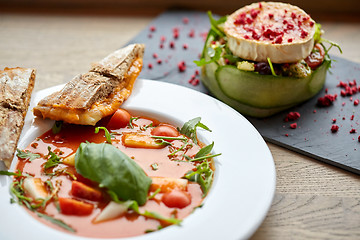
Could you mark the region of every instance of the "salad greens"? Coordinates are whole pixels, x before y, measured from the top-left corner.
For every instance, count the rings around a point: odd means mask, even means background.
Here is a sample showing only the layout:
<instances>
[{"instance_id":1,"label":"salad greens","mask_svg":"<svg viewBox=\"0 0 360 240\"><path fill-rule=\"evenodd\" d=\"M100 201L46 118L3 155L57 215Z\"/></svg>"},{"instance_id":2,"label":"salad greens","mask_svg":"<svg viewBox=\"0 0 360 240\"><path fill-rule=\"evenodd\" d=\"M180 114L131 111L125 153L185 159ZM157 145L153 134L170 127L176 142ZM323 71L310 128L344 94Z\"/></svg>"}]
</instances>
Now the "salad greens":
<instances>
[{"instance_id":1,"label":"salad greens","mask_svg":"<svg viewBox=\"0 0 360 240\"><path fill-rule=\"evenodd\" d=\"M95 144L97 143L81 143L75 155L75 166L78 173L87 178L97 182L100 187L105 187L110 191L116 194L117 197L122 200L135 200L140 205L144 205L147 199L147 194L152 181L145 173L141 167L129 157L113 145L105 143Z\"/></svg>"}]
</instances>

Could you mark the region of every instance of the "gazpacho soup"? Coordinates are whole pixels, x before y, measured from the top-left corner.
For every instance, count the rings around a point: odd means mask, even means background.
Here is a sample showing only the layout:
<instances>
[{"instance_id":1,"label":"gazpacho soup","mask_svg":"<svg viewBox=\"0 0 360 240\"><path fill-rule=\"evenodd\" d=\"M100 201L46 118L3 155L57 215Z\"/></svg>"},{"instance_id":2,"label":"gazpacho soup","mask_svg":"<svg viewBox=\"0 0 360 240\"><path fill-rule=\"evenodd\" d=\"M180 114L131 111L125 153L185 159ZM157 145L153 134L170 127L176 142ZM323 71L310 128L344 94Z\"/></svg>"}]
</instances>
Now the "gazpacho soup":
<instances>
[{"instance_id":1,"label":"gazpacho soup","mask_svg":"<svg viewBox=\"0 0 360 240\"><path fill-rule=\"evenodd\" d=\"M200 117L188 121L181 128L144 116L134 116L124 109L118 109L112 116L102 120L95 126L84 126L55 122L54 127L37 138L24 150L17 149L18 164L15 171L2 173L13 176L14 180L10 188L13 196L12 201L24 206L34 218L54 228L81 236L109 238L129 237L148 233L174 224L181 225L181 221L201 205L211 186L214 173L213 157L221 154L212 154L213 143L206 145L198 141L196 128L212 131L202 123Z\"/></svg>"}]
</instances>

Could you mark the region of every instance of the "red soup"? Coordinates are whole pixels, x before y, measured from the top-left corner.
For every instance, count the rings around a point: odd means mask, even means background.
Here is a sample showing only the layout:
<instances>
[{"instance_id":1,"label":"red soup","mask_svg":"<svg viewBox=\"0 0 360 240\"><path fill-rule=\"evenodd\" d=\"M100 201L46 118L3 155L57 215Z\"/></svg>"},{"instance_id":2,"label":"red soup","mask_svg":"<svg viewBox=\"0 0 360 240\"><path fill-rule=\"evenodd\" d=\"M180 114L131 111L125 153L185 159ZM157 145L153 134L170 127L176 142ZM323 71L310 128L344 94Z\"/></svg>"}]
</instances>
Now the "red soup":
<instances>
[{"instance_id":1,"label":"red soup","mask_svg":"<svg viewBox=\"0 0 360 240\"><path fill-rule=\"evenodd\" d=\"M211 184L214 169L210 153L211 147L198 143L194 131L200 120L192 119L188 125L180 129L168 124L146 117L131 116L127 111L120 109L111 118L103 121L97 127L65 124L60 123L33 141L24 151L18 150L19 161L16 169L22 173L15 177L15 189L23 197L17 200L25 205L36 219L56 229L73 233L81 236L109 238L134 236L157 230L172 224L178 224L196 208L200 205Z\"/></svg>"}]
</instances>

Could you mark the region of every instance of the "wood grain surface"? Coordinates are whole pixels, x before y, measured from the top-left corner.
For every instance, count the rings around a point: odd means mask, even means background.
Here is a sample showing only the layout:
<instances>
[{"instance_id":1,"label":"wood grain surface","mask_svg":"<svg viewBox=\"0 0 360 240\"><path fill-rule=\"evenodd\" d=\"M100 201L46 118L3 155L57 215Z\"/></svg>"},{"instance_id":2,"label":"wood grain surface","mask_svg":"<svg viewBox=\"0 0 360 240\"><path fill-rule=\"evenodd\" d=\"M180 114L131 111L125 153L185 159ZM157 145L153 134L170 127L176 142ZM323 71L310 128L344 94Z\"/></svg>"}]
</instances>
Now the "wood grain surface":
<instances>
[{"instance_id":1,"label":"wood grain surface","mask_svg":"<svg viewBox=\"0 0 360 240\"><path fill-rule=\"evenodd\" d=\"M37 68L37 75L35 91L66 82L77 74L88 70L91 62L97 61L126 43L138 33L152 20L152 16L114 16L68 15L45 13L40 14L12 13L0 13L0 68L9 67L32 67ZM268 143L276 164L277 180L276 193L271 207L263 223L255 233L251 239L360 239L360 177L276 146ZM326 31L325 37L339 43L344 51L342 57L360 63L360 22L336 22L328 21L323 23L323 27Z\"/></svg>"}]
</instances>

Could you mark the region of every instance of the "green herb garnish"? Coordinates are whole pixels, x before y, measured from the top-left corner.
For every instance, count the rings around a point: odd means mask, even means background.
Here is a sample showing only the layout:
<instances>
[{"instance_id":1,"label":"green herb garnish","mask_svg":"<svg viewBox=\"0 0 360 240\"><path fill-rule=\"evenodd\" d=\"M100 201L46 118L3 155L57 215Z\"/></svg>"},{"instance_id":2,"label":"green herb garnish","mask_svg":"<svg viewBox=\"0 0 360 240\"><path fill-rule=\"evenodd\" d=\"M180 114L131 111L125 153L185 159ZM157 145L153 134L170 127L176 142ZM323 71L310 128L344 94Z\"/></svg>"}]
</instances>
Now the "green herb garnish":
<instances>
[{"instance_id":1,"label":"green herb garnish","mask_svg":"<svg viewBox=\"0 0 360 240\"><path fill-rule=\"evenodd\" d=\"M111 139L115 137L110 133L106 127L96 127L95 130L95 134L99 133L100 129L104 130L106 139L106 140L110 145L112 142L112 140Z\"/></svg>"},{"instance_id":2,"label":"green herb garnish","mask_svg":"<svg viewBox=\"0 0 360 240\"><path fill-rule=\"evenodd\" d=\"M269 57L267 57L267 60L271 70L271 72L273 76L277 76L275 72L274 68L271 61Z\"/></svg>"},{"instance_id":3,"label":"green herb garnish","mask_svg":"<svg viewBox=\"0 0 360 240\"><path fill-rule=\"evenodd\" d=\"M71 227L61 220L59 219L54 218L48 215L38 212L35 213L38 215L38 216L43 218L58 226L71 232L76 232L76 230Z\"/></svg>"},{"instance_id":4,"label":"green herb garnish","mask_svg":"<svg viewBox=\"0 0 360 240\"><path fill-rule=\"evenodd\" d=\"M138 117L130 117L129 123L129 127L132 129L134 128L133 123L134 120L138 120L140 118Z\"/></svg>"},{"instance_id":5,"label":"green herb garnish","mask_svg":"<svg viewBox=\"0 0 360 240\"><path fill-rule=\"evenodd\" d=\"M23 150L25 151L18 149L17 148L17 152L16 156L20 158L24 159L31 162L32 161L41 157L39 154L35 154L31 152L28 150Z\"/></svg>"},{"instance_id":6,"label":"green herb garnish","mask_svg":"<svg viewBox=\"0 0 360 240\"><path fill-rule=\"evenodd\" d=\"M46 170L50 168L55 167L61 163L62 161L62 160L58 155L51 151L51 147L49 145L48 147L48 151L47 160L44 165L44 170Z\"/></svg>"},{"instance_id":7,"label":"green herb garnish","mask_svg":"<svg viewBox=\"0 0 360 240\"><path fill-rule=\"evenodd\" d=\"M181 129L180 128L180 133L192 139L195 144L198 144L196 129L198 127L200 127L206 130L211 132L211 130L206 126L199 121L201 121L201 117L197 117L197 118L192 119L185 123Z\"/></svg>"},{"instance_id":8,"label":"green herb garnish","mask_svg":"<svg viewBox=\"0 0 360 240\"><path fill-rule=\"evenodd\" d=\"M203 192L203 197L205 197L209 190L211 186L213 178L213 170L211 169L209 161L203 161L201 164L197 165L197 169L194 171L190 171L183 177L190 181L195 182L197 182L200 186Z\"/></svg>"}]
</instances>

